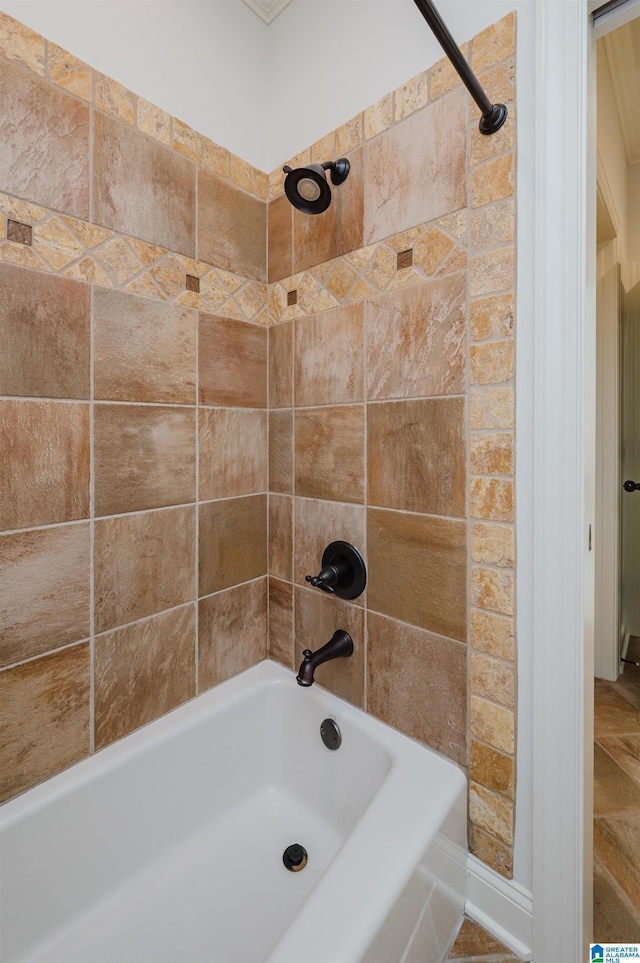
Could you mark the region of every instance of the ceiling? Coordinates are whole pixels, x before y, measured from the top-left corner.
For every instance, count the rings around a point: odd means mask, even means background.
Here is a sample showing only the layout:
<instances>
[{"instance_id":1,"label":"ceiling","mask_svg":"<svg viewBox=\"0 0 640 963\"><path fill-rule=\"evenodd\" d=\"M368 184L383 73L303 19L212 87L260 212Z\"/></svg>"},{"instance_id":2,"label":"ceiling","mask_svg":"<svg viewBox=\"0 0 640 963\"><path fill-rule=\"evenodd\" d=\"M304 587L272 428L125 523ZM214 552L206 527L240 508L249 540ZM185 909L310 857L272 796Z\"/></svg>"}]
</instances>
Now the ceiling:
<instances>
[{"instance_id":1,"label":"ceiling","mask_svg":"<svg viewBox=\"0 0 640 963\"><path fill-rule=\"evenodd\" d=\"M604 37L604 43L616 101L628 163L633 164L640 163L640 16Z\"/></svg>"},{"instance_id":2,"label":"ceiling","mask_svg":"<svg viewBox=\"0 0 640 963\"><path fill-rule=\"evenodd\" d=\"M247 5L251 9L267 24L271 23L277 16L292 0L243 0Z\"/></svg>"}]
</instances>

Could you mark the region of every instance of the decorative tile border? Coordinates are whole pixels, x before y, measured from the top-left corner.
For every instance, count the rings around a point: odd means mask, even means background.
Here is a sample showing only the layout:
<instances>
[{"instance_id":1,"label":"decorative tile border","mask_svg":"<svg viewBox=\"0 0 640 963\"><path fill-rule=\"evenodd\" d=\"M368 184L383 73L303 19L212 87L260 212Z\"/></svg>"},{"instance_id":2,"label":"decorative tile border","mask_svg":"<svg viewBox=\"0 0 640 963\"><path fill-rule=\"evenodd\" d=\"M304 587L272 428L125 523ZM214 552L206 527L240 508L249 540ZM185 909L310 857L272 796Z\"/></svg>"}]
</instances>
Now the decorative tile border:
<instances>
[{"instance_id":1,"label":"decorative tile border","mask_svg":"<svg viewBox=\"0 0 640 963\"><path fill-rule=\"evenodd\" d=\"M263 200L267 199L268 179L265 173L191 128L187 124L129 90L115 80L95 70L84 62L0 10L0 55L27 68L41 78L50 82L123 122L134 127L217 174L230 180L239 187Z\"/></svg>"},{"instance_id":2,"label":"decorative tile border","mask_svg":"<svg viewBox=\"0 0 640 963\"><path fill-rule=\"evenodd\" d=\"M113 287L159 300L167 301L266 326L270 321L266 311L267 291L266 285L156 246L50 210L40 206L0 193L0 260L93 283L103 287ZM11 220L31 229L31 245L7 238L7 225ZM199 292L192 281L187 289L187 276L198 279Z\"/></svg>"},{"instance_id":3,"label":"decorative tile border","mask_svg":"<svg viewBox=\"0 0 640 963\"><path fill-rule=\"evenodd\" d=\"M268 309L272 324L282 323L356 301L466 269L468 260L466 251L467 213L466 209L409 230L268 285ZM406 267L398 266L398 256L412 250L412 263ZM293 291L297 291L297 299L293 304L288 296Z\"/></svg>"}]
</instances>

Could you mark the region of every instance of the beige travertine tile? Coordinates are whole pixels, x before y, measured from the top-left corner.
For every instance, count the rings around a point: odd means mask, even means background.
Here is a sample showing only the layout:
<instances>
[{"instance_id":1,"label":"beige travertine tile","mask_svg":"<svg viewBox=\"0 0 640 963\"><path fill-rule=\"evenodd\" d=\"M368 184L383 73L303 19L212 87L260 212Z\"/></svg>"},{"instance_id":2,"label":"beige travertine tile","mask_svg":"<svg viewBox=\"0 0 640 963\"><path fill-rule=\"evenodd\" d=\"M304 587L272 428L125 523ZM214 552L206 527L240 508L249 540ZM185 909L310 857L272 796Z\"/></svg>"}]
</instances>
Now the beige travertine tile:
<instances>
[{"instance_id":1,"label":"beige travertine tile","mask_svg":"<svg viewBox=\"0 0 640 963\"><path fill-rule=\"evenodd\" d=\"M463 517L466 509L466 462L464 398L442 398L416 401L398 401L369 405L367 419L368 504L417 512Z\"/></svg>"},{"instance_id":2,"label":"beige travertine tile","mask_svg":"<svg viewBox=\"0 0 640 963\"><path fill-rule=\"evenodd\" d=\"M472 58L471 63L474 71L478 73L512 56L515 52L516 34L516 17L513 11L475 36L472 43Z\"/></svg>"},{"instance_id":3,"label":"beige travertine tile","mask_svg":"<svg viewBox=\"0 0 640 963\"><path fill-rule=\"evenodd\" d=\"M268 175L256 168L254 172L255 174L255 191L256 195L266 201L268 198Z\"/></svg>"},{"instance_id":4,"label":"beige travertine tile","mask_svg":"<svg viewBox=\"0 0 640 963\"><path fill-rule=\"evenodd\" d=\"M513 334L515 309L514 304L514 297L511 293L506 295L492 297L472 302L470 306L470 327L473 341L481 341L491 338L507 338Z\"/></svg>"},{"instance_id":5,"label":"beige travertine tile","mask_svg":"<svg viewBox=\"0 0 640 963\"><path fill-rule=\"evenodd\" d=\"M358 402L364 400L364 304L352 304L295 321L294 357L295 361L295 405L304 406Z\"/></svg>"},{"instance_id":6,"label":"beige travertine tile","mask_svg":"<svg viewBox=\"0 0 640 963\"><path fill-rule=\"evenodd\" d=\"M195 161L201 162L203 150L201 137L199 133L193 130L190 126L176 118L173 118L173 134L172 145L173 149Z\"/></svg>"},{"instance_id":7,"label":"beige travertine tile","mask_svg":"<svg viewBox=\"0 0 640 963\"><path fill-rule=\"evenodd\" d=\"M138 97L137 106L137 123L138 129L146 133L168 146L171 142L171 116L164 110L141 97Z\"/></svg>"},{"instance_id":8,"label":"beige travertine tile","mask_svg":"<svg viewBox=\"0 0 640 963\"><path fill-rule=\"evenodd\" d=\"M318 590L296 586L294 590L295 596L295 618L294 671L298 671L305 649L316 650L330 640L337 629L342 629L351 635L355 649L351 657L334 660L319 666L315 673L315 678L318 683L353 704L364 707L365 648L364 643L364 612L361 608Z\"/></svg>"},{"instance_id":9,"label":"beige travertine tile","mask_svg":"<svg viewBox=\"0 0 640 963\"><path fill-rule=\"evenodd\" d=\"M511 197L514 191L515 160L513 153L508 153L473 169L471 177L471 208L477 208L505 198ZM472 225L472 237L476 247L491 245L478 243L474 234Z\"/></svg>"},{"instance_id":10,"label":"beige travertine tile","mask_svg":"<svg viewBox=\"0 0 640 963\"><path fill-rule=\"evenodd\" d=\"M364 246L364 167L365 159L364 148L359 148L349 154L350 170L347 181L343 185L333 188L331 205L324 213L312 217L299 211L294 211L294 272L301 272ZM338 157L342 153L338 147Z\"/></svg>"},{"instance_id":11,"label":"beige travertine tile","mask_svg":"<svg viewBox=\"0 0 640 963\"><path fill-rule=\"evenodd\" d=\"M37 270L49 271L50 267L32 248L21 243L8 243L0 246L0 260L7 262L21 265L25 267L35 268Z\"/></svg>"},{"instance_id":12,"label":"beige travertine tile","mask_svg":"<svg viewBox=\"0 0 640 963\"><path fill-rule=\"evenodd\" d=\"M486 429L510 429L514 427L515 415L514 391L511 386L505 387L493 387L485 389L471 389L469 397L470 401L470 427L477 430Z\"/></svg>"},{"instance_id":13,"label":"beige travertine tile","mask_svg":"<svg viewBox=\"0 0 640 963\"><path fill-rule=\"evenodd\" d=\"M471 572L471 599L473 604L481 608L488 609L503 614L512 615L514 602L514 582L513 573L505 570L501 571L477 566L473 566Z\"/></svg>"},{"instance_id":14,"label":"beige travertine tile","mask_svg":"<svg viewBox=\"0 0 640 963\"><path fill-rule=\"evenodd\" d=\"M475 518L502 521L514 521L514 481L490 478L472 478L470 488L470 515Z\"/></svg>"},{"instance_id":15,"label":"beige travertine tile","mask_svg":"<svg viewBox=\"0 0 640 963\"><path fill-rule=\"evenodd\" d=\"M123 292L96 288L94 295L94 397L101 400L121 400L162 403L195 404L196 326L196 312L188 308L155 302Z\"/></svg>"},{"instance_id":16,"label":"beige travertine tile","mask_svg":"<svg viewBox=\"0 0 640 963\"><path fill-rule=\"evenodd\" d=\"M508 199L492 205L482 208L474 213L471 219L471 238L473 246L478 249L502 246L513 242L515 234L515 205L513 199Z\"/></svg>"},{"instance_id":17,"label":"beige travertine tile","mask_svg":"<svg viewBox=\"0 0 640 963\"><path fill-rule=\"evenodd\" d=\"M461 83L459 76L448 57L443 57L435 64L430 68L430 87L431 99L434 100L446 93L451 89ZM464 57L468 59L468 44L464 43L460 45L460 49Z\"/></svg>"},{"instance_id":18,"label":"beige travertine tile","mask_svg":"<svg viewBox=\"0 0 640 963\"><path fill-rule=\"evenodd\" d=\"M269 573L280 579L292 581L293 551L293 500L290 496L275 494L269 494Z\"/></svg>"},{"instance_id":19,"label":"beige travertine tile","mask_svg":"<svg viewBox=\"0 0 640 963\"><path fill-rule=\"evenodd\" d=\"M0 401L0 436L3 440L3 455L0 461L0 530L23 528L87 518L89 514L89 404L21 401Z\"/></svg>"},{"instance_id":20,"label":"beige travertine tile","mask_svg":"<svg viewBox=\"0 0 640 963\"><path fill-rule=\"evenodd\" d=\"M515 760L513 756L508 756L485 744L472 739L470 753L470 777L473 781L502 794L512 799L514 795L515 785ZM475 652L471 657L475 659Z\"/></svg>"},{"instance_id":21,"label":"beige travertine tile","mask_svg":"<svg viewBox=\"0 0 640 963\"><path fill-rule=\"evenodd\" d=\"M458 762L466 763L466 646L415 627L369 612L367 616L368 628L367 671L367 710L407 734L424 742ZM424 711L425 704L429 706L429 712Z\"/></svg>"},{"instance_id":22,"label":"beige travertine tile","mask_svg":"<svg viewBox=\"0 0 640 963\"><path fill-rule=\"evenodd\" d=\"M270 408L290 407L293 403L293 323L289 322L269 329L268 337L269 341L269 404Z\"/></svg>"},{"instance_id":23,"label":"beige travertine tile","mask_svg":"<svg viewBox=\"0 0 640 963\"><path fill-rule=\"evenodd\" d=\"M228 587L260 577L267 573L267 496L263 494L204 503L199 506L199 596L207 595Z\"/></svg>"},{"instance_id":24,"label":"beige travertine tile","mask_svg":"<svg viewBox=\"0 0 640 963\"><path fill-rule=\"evenodd\" d=\"M505 659L513 659L515 654L515 647L513 619L494 613L471 608L470 641L475 648Z\"/></svg>"},{"instance_id":25,"label":"beige travertine tile","mask_svg":"<svg viewBox=\"0 0 640 963\"><path fill-rule=\"evenodd\" d=\"M141 510L195 501L195 414L193 409L184 410L166 407L130 406L99 404L94 407L95 508L97 516Z\"/></svg>"},{"instance_id":26,"label":"beige travertine tile","mask_svg":"<svg viewBox=\"0 0 640 963\"><path fill-rule=\"evenodd\" d=\"M476 855L489 866L508 879L513 878L513 849L511 845L507 845L470 823L469 845L470 851ZM510 963L509 958L503 963Z\"/></svg>"},{"instance_id":27,"label":"beige travertine tile","mask_svg":"<svg viewBox=\"0 0 640 963\"><path fill-rule=\"evenodd\" d=\"M640 736L619 736L599 740L605 748L595 742L594 747L594 814L640 811L640 781L629 776L617 761L629 758L623 752L619 752L625 742L633 741L640 747ZM633 762L635 757L631 756Z\"/></svg>"},{"instance_id":28,"label":"beige travertine tile","mask_svg":"<svg viewBox=\"0 0 640 963\"><path fill-rule=\"evenodd\" d=\"M488 831L499 839L508 844L513 843L513 803L506 799L476 784L471 783L469 793L469 817L479 827Z\"/></svg>"},{"instance_id":29,"label":"beige travertine tile","mask_svg":"<svg viewBox=\"0 0 640 963\"><path fill-rule=\"evenodd\" d=\"M514 441L513 434L509 432L494 433L471 436L470 461L471 471L476 474L501 474L512 475L514 471Z\"/></svg>"},{"instance_id":30,"label":"beige travertine tile","mask_svg":"<svg viewBox=\"0 0 640 963\"><path fill-rule=\"evenodd\" d=\"M7 665L89 637L89 524L79 524L0 536L0 665Z\"/></svg>"},{"instance_id":31,"label":"beige travertine tile","mask_svg":"<svg viewBox=\"0 0 640 963\"><path fill-rule=\"evenodd\" d=\"M288 668L293 668L294 663L293 604L293 586L289 583L273 578L269 578L269 650L268 657L283 664Z\"/></svg>"},{"instance_id":32,"label":"beige travertine tile","mask_svg":"<svg viewBox=\"0 0 640 963\"><path fill-rule=\"evenodd\" d=\"M252 407L266 407L267 397L267 332L262 328L232 319L201 313L199 320L199 400L201 404Z\"/></svg>"},{"instance_id":33,"label":"beige travertine tile","mask_svg":"<svg viewBox=\"0 0 640 963\"><path fill-rule=\"evenodd\" d=\"M264 411L242 410L235 408L200 408L198 422L199 448L199 498L203 500L234 497L240 495L266 491L268 486L267 417Z\"/></svg>"},{"instance_id":34,"label":"beige travertine tile","mask_svg":"<svg viewBox=\"0 0 640 963\"><path fill-rule=\"evenodd\" d=\"M233 153L230 156L230 168L231 178L235 184L252 194L255 190L255 168L248 162Z\"/></svg>"},{"instance_id":35,"label":"beige travertine tile","mask_svg":"<svg viewBox=\"0 0 640 963\"><path fill-rule=\"evenodd\" d=\"M305 575L317 575L322 566L321 561L324 550L331 542L339 540L351 542L366 560L365 513L364 507L350 504L340 504L313 499L297 498L295 512L295 537L294 582L305 585ZM359 599L353 600L355 604L362 605L362 595Z\"/></svg>"},{"instance_id":36,"label":"beige travertine tile","mask_svg":"<svg viewBox=\"0 0 640 963\"><path fill-rule=\"evenodd\" d=\"M618 883L636 910L640 912L640 813L623 813L612 816L599 816L594 819L594 851Z\"/></svg>"},{"instance_id":37,"label":"beige travertine tile","mask_svg":"<svg viewBox=\"0 0 640 963\"><path fill-rule=\"evenodd\" d=\"M115 80L103 74L96 72L95 101L97 107L114 117L130 125L134 125L135 115L136 95Z\"/></svg>"},{"instance_id":38,"label":"beige travertine tile","mask_svg":"<svg viewBox=\"0 0 640 963\"><path fill-rule=\"evenodd\" d=\"M471 732L479 739L491 745L508 753L513 753L515 744L514 733L514 715L512 710L487 701L475 695L471 695L470 702L470 709L471 715L470 722Z\"/></svg>"},{"instance_id":39,"label":"beige travertine tile","mask_svg":"<svg viewBox=\"0 0 640 963\"><path fill-rule=\"evenodd\" d=\"M463 273L436 280L374 298L366 304L368 365L367 370L369 400L398 397L425 396L460 393L464 390L465 374L465 278Z\"/></svg>"},{"instance_id":40,"label":"beige travertine tile","mask_svg":"<svg viewBox=\"0 0 640 963\"><path fill-rule=\"evenodd\" d=\"M393 93L389 93L374 104L367 108L364 113L364 138L368 140L378 135L392 125L394 117L393 104Z\"/></svg>"},{"instance_id":41,"label":"beige travertine tile","mask_svg":"<svg viewBox=\"0 0 640 963\"><path fill-rule=\"evenodd\" d=\"M499 661L482 653L473 652L471 658L471 690L477 694L484 696L508 707L513 707L515 703L515 676L513 664Z\"/></svg>"},{"instance_id":42,"label":"beige travertine tile","mask_svg":"<svg viewBox=\"0 0 640 963\"><path fill-rule=\"evenodd\" d=\"M507 956L509 952L506 946L491 936L475 922L467 917L465 917L460 931L449 953L448 960L466 961L472 958L490 956Z\"/></svg>"},{"instance_id":43,"label":"beige travertine tile","mask_svg":"<svg viewBox=\"0 0 640 963\"><path fill-rule=\"evenodd\" d=\"M466 522L373 509L367 511L368 523L368 604L371 609L450 638L466 641Z\"/></svg>"},{"instance_id":44,"label":"beige travertine tile","mask_svg":"<svg viewBox=\"0 0 640 963\"><path fill-rule=\"evenodd\" d=\"M452 212L464 206L466 201L466 163L465 102L462 90L454 90L438 101L389 130L367 145L367 182L365 243L370 243Z\"/></svg>"},{"instance_id":45,"label":"beige travertine tile","mask_svg":"<svg viewBox=\"0 0 640 963\"><path fill-rule=\"evenodd\" d=\"M17 65L2 61L0 65L0 129L11 133L4 138L0 159L0 184L3 190L34 202L87 220L89 213L89 109L69 94L26 72Z\"/></svg>"},{"instance_id":46,"label":"beige travertine tile","mask_svg":"<svg viewBox=\"0 0 640 963\"><path fill-rule=\"evenodd\" d=\"M286 493L292 493L293 489L293 413L291 409L274 410L269 413L269 487L270 491Z\"/></svg>"},{"instance_id":47,"label":"beige travertine tile","mask_svg":"<svg viewBox=\"0 0 640 963\"><path fill-rule=\"evenodd\" d=\"M513 377L514 369L514 339L500 341L495 341L471 345L469 349L470 367L471 384L498 384L509 380Z\"/></svg>"},{"instance_id":48,"label":"beige travertine tile","mask_svg":"<svg viewBox=\"0 0 640 963\"><path fill-rule=\"evenodd\" d=\"M0 263L0 341L3 347L0 357L0 394L82 399L89 397L90 291L86 285L70 280L32 272L18 266Z\"/></svg>"},{"instance_id":49,"label":"beige travertine tile","mask_svg":"<svg viewBox=\"0 0 640 963\"><path fill-rule=\"evenodd\" d=\"M129 733L179 705L195 695L195 605L191 604L97 637L95 643L95 742L98 749Z\"/></svg>"},{"instance_id":50,"label":"beige travertine tile","mask_svg":"<svg viewBox=\"0 0 640 963\"><path fill-rule=\"evenodd\" d=\"M336 156L343 156L356 148L362 142L363 118L363 114L358 114L347 122L339 127L335 132L335 144ZM292 168L300 165L292 163ZM326 157L322 160L328 160L333 158Z\"/></svg>"},{"instance_id":51,"label":"beige travertine tile","mask_svg":"<svg viewBox=\"0 0 640 963\"><path fill-rule=\"evenodd\" d=\"M49 41L48 46L48 66L50 77L54 83L87 101L91 101L93 93L93 73L91 67L62 48Z\"/></svg>"},{"instance_id":52,"label":"beige travertine tile","mask_svg":"<svg viewBox=\"0 0 640 963\"><path fill-rule=\"evenodd\" d=\"M230 182L207 170L198 169L198 257L215 266L262 282L266 281L266 203L260 199L249 195Z\"/></svg>"},{"instance_id":53,"label":"beige travertine tile","mask_svg":"<svg viewBox=\"0 0 640 963\"><path fill-rule=\"evenodd\" d=\"M472 258L470 264L470 293L472 297L484 295L509 289L514 286L514 251L512 246L495 251Z\"/></svg>"},{"instance_id":54,"label":"beige travertine tile","mask_svg":"<svg viewBox=\"0 0 640 963\"><path fill-rule=\"evenodd\" d=\"M195 510L192 505L183 508L155 511L96 520L94 550L95 605L95 632L101 632L187 602L195 597Z\"/></svg>"},{"instance_id":55,"label":"beige travertine tile","mask_svg":"<svg viewBox=\"0 0 640 963\"><path fill-rule=\"evenodd\" d=\"M336 157L335 148L335 131L331 131L313 144L311 148L311 161L322 163L328 160L332 160Z\"/></svg>"},{"instance_id":56,"label":"beige travertine tile","mask_svg":"<svg viewBox=\"0 0 640 963\"><path fill-rule=\"evenodd\" d=\"M267 579L263 578L256 581L220 592L199 601L198 688L202 691L227 679L265 658L267 650Z\"/></svg>"},{"instance_id":57,"label":"beige travertine tile","mask_svg":"<svg viewBox=\"0 0 640 963\"><path fill-rule=\"evenodd\" d=\"M89 753L89 708L90 666L89 643L83 643L0 672L0 703L3 708L3 738L0 742L0 800L5 800L69 766Z\"/></svg>"},{"instance_id":58,"label":"beige travertine tile","mask_svg":"<svg viewBox=\"0 0 640 963\"><path fill-rule=\"evenodd\" d=\"M470 158L472 166L504 152L513 150L515 141L516 120L516 109L512 103L508 107L508 116L503 126L495 133L490 136L483 135L479 129L477 119L472 120L470 127Z\"/></svg>"},{"instance_id":59,"label":"beige travertine tile","mask_svg":"<svg viewBox=\"0 0 640 963\"><path fill-rule=\"evenodd\" d=\"M359 277L357 273L347 260L340 260L337 262L337 266L332 271L326 283L327 290L339 300L343 300Z\"/></svg>"},{"instance_id":60,"label":"beige travertine tile","mask_svg":"<svg viewBox=\"0 0 640 963\"><path fill-rule=\"evenodd\" d=\"M429 71L423 71L395 90L395 121L402 121L427 104L428 100Z\"/></svg>"},{"instance_id":61,"label":"beige travertine tile","mask_svg":"<svg viewBox=\"0 0 640 963\"><path fill-rule=\"evenodd\" d=\"M352 502L362 502L364 498L364 406L360 405L341 406L296 410L294 417L295 449L295 493L302 496Z\"/></svg>"},{"instance_id":62,"label":"beige travertine tile","mask_svg":"<svg viewBox=\"0 0 640 963\"><path fill-rule=\"evenodd\" d=\"M44 76L45 70L45 39L40 35L22 23L0 10L0 54L12 60L23 64L40 76Z\"/></svg>"},{"instance_id":63,"label":"beige travertine tile","mask_svg":"<svg viewBox=\"0 0 640 963\"><path fill-rule=\"evenodd\" d=\"M438 267L455 246L453 240L433 224L426 231L413 245L413 263L422 267L428 275L433 275Z\"/></svg>"},{"instance_id":64,"label":"beige travertine tile","mask_svg":"<svg viewBox=\"0 0 640 963\"><path fill-rule=\"evenodd\" d=\"M471 528L471 557L474 561L504 567L515 567L515 556L514 533L512 528L506 526L487 523L474 523Z\"/></svg>"},{"instance_id":65,"label":"beige travertine tile","mask_svg":"<svg viewBox=\"0 0 640 963\"><path fill-rule=\"evenodd\" d=\"M293 208L284 194L269 202L267 214L268 230L268 281L271 283L291 275L293 271Z\"/></svg>"},{"instance_id":66,"label":"beige travertine tile","mask_svg":"<svg viewBox=\"0 0 640 963\"><path fill-rule=\"evenodd\" d=\"M104 227L130 235L191 257L195 256L195 164L134 129L122 125L112 118L96 112L94 119L93 149L94 153L93 184L94 220Z\"/></svg>"},{"instance_id":67,"label":"beige travertine tile","mask_svg":"<svg viewBox=\"0 0 640 963\"><path fill-rule=\"evenodd\" d=\"M203 137L203 164L209 170L224 177L229 177L230 173L230 154L228 150L215 143L208 138Z\"/></svg>"},{"instance_id":68,"label":"beige travertine tile","mask_svg":"<svg viewBox=\"0 0 640 963\"><path fill-rule=\"evenodd\" d=\"M49 265L55 270L61 270L66 267L84 254L84 248L77 239L67 228L61 218L53 217L43 223L35 225L33 229L33 248L43 259Z\"/></svg>"}]
</instances>

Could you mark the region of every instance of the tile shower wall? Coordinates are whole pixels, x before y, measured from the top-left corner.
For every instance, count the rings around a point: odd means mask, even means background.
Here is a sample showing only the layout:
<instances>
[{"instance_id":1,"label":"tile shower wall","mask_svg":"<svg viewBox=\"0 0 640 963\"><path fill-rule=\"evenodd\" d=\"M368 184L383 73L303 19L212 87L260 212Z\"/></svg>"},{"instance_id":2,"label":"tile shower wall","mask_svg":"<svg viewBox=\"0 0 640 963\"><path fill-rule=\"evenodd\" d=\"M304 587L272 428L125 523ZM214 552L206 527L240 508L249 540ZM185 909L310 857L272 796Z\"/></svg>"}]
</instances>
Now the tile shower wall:
<instances>
[{"instance_id":1,"label":"tile shower wall","mask_svg":"<svg viewBox=\"0 0 640 963\"><path fill-rule=\"evenodd\" d=\"M265 656L267 647L267 333L264 323L267 177L7 16L0 13L0 331L0 731L0 800L15 795Z\"/></svg>"},{"instance_id":2,"label":"tile shower wall","mask_svg":"<svg viewBox=\"0 0 640 963\"><path fill-rule=\"evenodd\" d=\"M0 416L3 444L0 520L1 799L9 797L265 656L296 666L303 649L324 643L340 623L357 642L354 658L319 669L322 683L461 763L470 775L470 848L503 875L511 876L515 784L514 495L514 240L515 18L508 16L462 47L492 97L510 105L510 119L498 135L482 138L475 112L444 59L289 161L293 165L348 154L352 172L325 215L304 218L284 200L280 167L269 177L5 15L0 18L0 324ZM307 589L303 576L316 569L326 542L340 536L359 545L369 561L367 595L351 605Z\"/></svg>"},{"instance_id":3,"label":"tile shower wall","mask_svg":"<svg viewBox=\"0 0 640 963\"><path fill-rule=\"evenodd\" d=\"M491 98L509 104L509 121L497 135L482 138L477 129L478 116L448 63L443 60L289 162L292 166L347 154L352 171L325 214L311 218L294 211L282 195L282 172L271 174L268 222L269 332L269 640L271 657L295 668L304 648L319 648L339 626L353 634L354 657L319 667L317 681L463 765L469 773L469 841L471 850L504 875L511 876L515 790L514 503L514 218L515 17L508 16L464 47ZM305 574L317 574L324 545L337 538L353 542L367 558L369 579L364 596L350 604L307 587Z\"/></svg>"}]
</instances>

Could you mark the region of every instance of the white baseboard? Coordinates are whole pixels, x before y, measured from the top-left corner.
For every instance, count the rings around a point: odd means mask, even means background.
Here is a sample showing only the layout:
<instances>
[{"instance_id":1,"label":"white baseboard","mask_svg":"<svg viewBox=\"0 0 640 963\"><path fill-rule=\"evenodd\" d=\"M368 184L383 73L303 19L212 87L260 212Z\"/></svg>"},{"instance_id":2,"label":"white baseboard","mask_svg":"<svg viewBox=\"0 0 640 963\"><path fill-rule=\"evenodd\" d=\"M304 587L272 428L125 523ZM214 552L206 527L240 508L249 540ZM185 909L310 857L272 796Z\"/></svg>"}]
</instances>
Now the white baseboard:
<instances>
[{"instance_id":1,"label":"white baseboard","mask_svg":"<svg viewBox=\"0 0 640 963\"><path fill-rule=\"evenodd\" d=\"M533 905L532 894L517 883L506 879L487 866L470 853L467 860L467 894L465 910L467 915L502 942L522 960L530 960L532 953L532 913Z\"/></svg>"}]
</instances>

